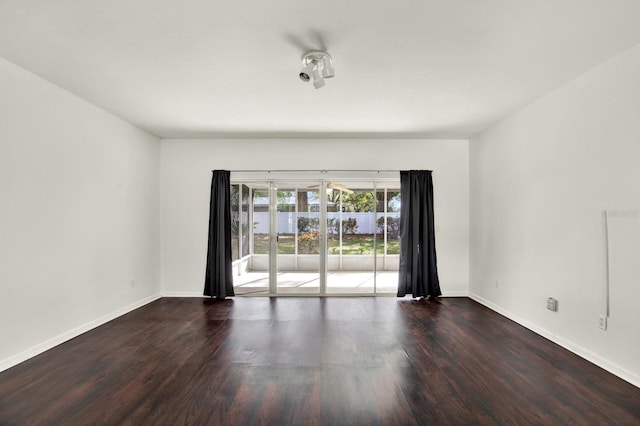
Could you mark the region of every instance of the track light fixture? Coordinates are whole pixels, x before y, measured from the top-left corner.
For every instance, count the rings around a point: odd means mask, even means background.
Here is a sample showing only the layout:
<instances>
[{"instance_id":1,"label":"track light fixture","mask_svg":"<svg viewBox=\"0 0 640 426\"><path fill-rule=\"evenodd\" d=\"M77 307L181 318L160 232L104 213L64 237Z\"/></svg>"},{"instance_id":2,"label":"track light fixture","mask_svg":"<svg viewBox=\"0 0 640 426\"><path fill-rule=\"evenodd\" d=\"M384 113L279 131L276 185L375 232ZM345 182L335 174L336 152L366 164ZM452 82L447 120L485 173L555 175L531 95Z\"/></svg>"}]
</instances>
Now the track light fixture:
<instances>
[{"instance_id":1,"label":"track light fixture","mask_svg":"<svg viewBox=\"0 0 640 426\"><path fill-rule=\"evenodd\" d=\"M323 69L322 72L322 76L325 78L332 78L335 76L335 72L332 66L332 64L331 57L327 54L322 60Z\"/></svg>"},{"instance_id":2,"label":"track light fixture","mask_svg":"<svg viewBox=\"0 0 640 426\"><path fill-rule=\"evenodd\" d=\"M324 78L331 78L335 76L335 72L332 65L332 58L327 52L319 51L314 51L304 54L302 58L303 68L298 75L303 82L308 82L313 79L313 86L317 89L325 85Z\"/></svg>"},{"instance_id":3,"label":"track light fixture","mask_svg":"<svg viewBox=\"0 0 640 426\"><path fill-rule=\"evenodd\" d=\"M305 82L309 82L311 78L311 75L313 71L316 67L316 63L314 61L310 61L300 72L299 76L301 80Z\"/></svg>"},{"instance_id":4,"label":"track light fixture","mask_svg":"<svg viewBox=\"0 0 640 426\"><path fill-rule=\"evenodd\" d=\"M325 82L323 78L321 77L317 67L312 71L313 84L315 89L317 89L324 86Z\"/></svg>"}]
</instances>

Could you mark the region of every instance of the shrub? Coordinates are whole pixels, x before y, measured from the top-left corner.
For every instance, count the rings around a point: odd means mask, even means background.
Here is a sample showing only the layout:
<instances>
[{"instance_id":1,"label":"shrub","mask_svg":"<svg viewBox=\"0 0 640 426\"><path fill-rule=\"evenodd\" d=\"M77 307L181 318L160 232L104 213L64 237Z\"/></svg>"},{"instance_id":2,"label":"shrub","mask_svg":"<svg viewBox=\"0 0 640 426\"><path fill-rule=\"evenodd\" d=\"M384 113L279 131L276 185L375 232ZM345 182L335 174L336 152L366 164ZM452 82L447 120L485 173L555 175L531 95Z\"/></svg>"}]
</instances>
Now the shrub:
<instances>
[{"instance_id":1,"label":"shrub","mask_svg":"<svg viewBox=\"0 0 640 426\"><path fill-rule=\"evenodd\" d=\"M313 232L319 228L319 218L299 217L297 223L298 229L298 233L301 234L309 232Z\"/></svg>"},{"instance_id":2,"label":"shrub","mask_svg":"<svg viewBox=\"0 0 640 426\"><path fill-rule=\"evenodd\" d=\"M355 234L358 228L357 221L355 218L348 218L347 220L343 220L342 226L344 235L345 234Z\"/></svg>"},{"instance_id":3,"label":"shrub","mask_svg":"<svg viewBox=\"0 0 640 426\"><path fill-rule=\"evenodd\" d=\"M396 217L387 217L387 234L388 238L396 239L399 237L400 227L400 219ZM380 217L377 221L378 232L383 235L384 227L384 218Z\"/></svg>"},{"instance_id":4,"label":"shrub","mask_svg":"<svg viewBox=\"0 0 640 426\"><path fill-rule=\"evenodd\" d=\"M329 218L327 221L327 234L330 235L337 235L339 231L339 219L337 218Z\"/></svg>"},{"instance_id":5,"label":"shrub","mask_svg":"<svg viewBox=\"0 0 640 426\"><path fill-rule=\"evenodd\" d=\"M298 244L299 252L305 254L312 254L318 252L318 244L320 235L319 231L315 231L311 232L307 232L303 233L298 236Z\"/></svg>"}]
</instances>

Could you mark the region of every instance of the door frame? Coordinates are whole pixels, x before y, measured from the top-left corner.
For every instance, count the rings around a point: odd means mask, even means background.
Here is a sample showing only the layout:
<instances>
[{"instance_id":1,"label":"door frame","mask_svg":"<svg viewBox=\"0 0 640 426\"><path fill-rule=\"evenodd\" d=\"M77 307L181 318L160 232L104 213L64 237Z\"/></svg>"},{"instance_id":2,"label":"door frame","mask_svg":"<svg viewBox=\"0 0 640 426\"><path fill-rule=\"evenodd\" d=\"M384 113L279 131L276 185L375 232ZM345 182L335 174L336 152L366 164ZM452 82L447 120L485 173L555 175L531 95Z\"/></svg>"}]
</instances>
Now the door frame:
<instances>
[{"instance_id":1,"label":"door frame","mask_svg":"<svg viewBox=\"0 0 640 426\"><path fill-rule=\"evenodd\" d=\"M295 184L318 185L319 194L326 194L328 183L338 181L347 182L371 182L371 189L376 195L378 190L385 190L384 211L385 218L387 214L387 198L386 193L390 190L388 186L383 184L379 187L382 182L400 182L396 178L356 177L339 177L328 179L324 177L290 178L286 177L265 179L233 179L231 184L264 183L269 195L269 230L268 277L268 294L263 294L268 297L279 296L291 297L308 296L386 296L386 293L378 294L377 283L378 267L381 262L378 261L377 238L378 233L375 223L379 212L374 211L373 257L373 268L372 272L373 284L373 293L327 293L327 280L329 259L327 235L328 227L327 221L328 215L327 209L328 201L326 196L319 196L319 230L320 234L319 243L319 291L312 293L278 293L278 259L277 190L279 183L291 188L291 183L296 191L296 212L297 210L297 192L300 188ZM250 241L251 248L254 241ZM248 210L253 211L253 206Z\"/></svg>"}]
</instances>

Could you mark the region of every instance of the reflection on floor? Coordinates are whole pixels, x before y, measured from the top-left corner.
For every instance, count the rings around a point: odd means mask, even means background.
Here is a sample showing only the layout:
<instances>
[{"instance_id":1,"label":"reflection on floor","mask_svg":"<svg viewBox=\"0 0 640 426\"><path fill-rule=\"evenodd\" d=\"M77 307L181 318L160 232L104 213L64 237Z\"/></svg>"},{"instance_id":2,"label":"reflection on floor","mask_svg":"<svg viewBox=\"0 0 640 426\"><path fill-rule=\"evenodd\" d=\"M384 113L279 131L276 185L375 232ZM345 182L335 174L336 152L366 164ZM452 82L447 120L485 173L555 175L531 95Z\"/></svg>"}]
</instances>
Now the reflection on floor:
<instances>
[{"instance_id":1,"label":"reflection on floor","mask_svg":"<svg viewBox=\"0 0 640 426\"><path fill-rule=\"evenodd\" d=\"M327 277L327 294L374 294L374 272L350 271L329 271ZM279 272L277 278L278 294L319 294L319 272ZM234 287L236 295L264 295L269 294L268 272L248 272L238 276L234 276ZM397 293L398 271L383 271L376 274L375 286L377 294L391 295Z\"/></svg>"}]
</instances>

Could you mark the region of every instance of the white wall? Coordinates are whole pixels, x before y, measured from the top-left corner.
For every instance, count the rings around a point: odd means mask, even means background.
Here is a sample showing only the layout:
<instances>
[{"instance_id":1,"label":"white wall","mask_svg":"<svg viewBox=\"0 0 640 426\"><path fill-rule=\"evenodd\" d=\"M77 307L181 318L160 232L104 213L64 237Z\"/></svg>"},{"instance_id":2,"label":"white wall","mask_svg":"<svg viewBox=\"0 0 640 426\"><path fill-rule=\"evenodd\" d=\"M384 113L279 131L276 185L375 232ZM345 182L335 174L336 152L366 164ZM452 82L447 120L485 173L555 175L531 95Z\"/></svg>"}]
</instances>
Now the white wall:
<instances>
[{"instance_id":1,"label":"white wall","mask_svg":"<svg viewBox=\"0 0 640 426\"><path fill-rule=\"evenodd\" d=\"M0 371L133 307L147 301L159 292L159 140L151 135L0 58Z\"/></svg>"},{"instance_id":2,"label":"white wall","mask_svg":"<svg viewBox=\"0 0 640 426\"><path fill-rule=\"evenodd\" d=\"M345 169L392 169L433 169L436 224L439 228L436 239L441 287L444 295L467 295L468 291L469 174L468 163L468 140L315 140L162 140L161 159L162 214L162 294L181 295L203 294L211 177L211 169L241 170L246 169L298 170Z\"/></svg>"},{"instance_id":3,"label":"white wall","mask_svg":"<svg viewBox=\"0 0 640 426\"><path fill-rule=\"evenodd\" d=\"M626 271L627 279L614 279L611 283L611 312L608 331L598 329L598 315L604 312L605 278L604 237L601 210L631 210L640 208L640 45L596 68L524 109L470 141L471 217L470 291L475 298L640 386L640 276L631 279L631 261L626 264L618 257L611 259ZM616 226L635 230L637 218L616 218ZM559 309L556 313L546 310L546 297L559 299ZM639 253L625 253L636 264L640 258Z\"/></svg>"}]
</instances>

